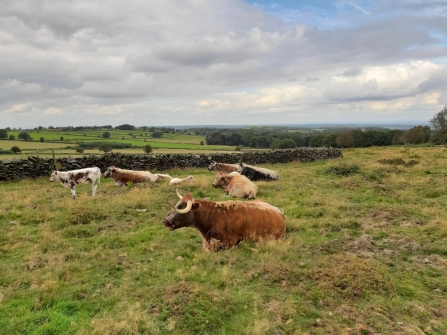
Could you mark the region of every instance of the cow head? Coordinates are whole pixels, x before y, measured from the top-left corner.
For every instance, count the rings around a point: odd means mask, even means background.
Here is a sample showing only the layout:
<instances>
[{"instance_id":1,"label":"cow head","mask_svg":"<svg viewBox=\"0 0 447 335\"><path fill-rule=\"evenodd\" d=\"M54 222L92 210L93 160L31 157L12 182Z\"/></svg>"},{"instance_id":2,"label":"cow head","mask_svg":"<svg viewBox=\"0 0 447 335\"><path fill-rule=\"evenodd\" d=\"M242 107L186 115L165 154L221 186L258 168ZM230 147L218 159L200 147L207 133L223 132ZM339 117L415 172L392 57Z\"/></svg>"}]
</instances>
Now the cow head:
<instances>
[{"instance_id":1,"label":"cow head","mask_svg":"<svg viewBox=\"0 0 447 335\"><path fill-rule=\"evenodd\" d=\"M218 162L214 161L208 166L208 170L210 171L214 170L217 163Z\"/></svg>"},{"instance_id":2,"label":"cow head","mask_svg":"<svg viewBox=\"0 0 447 335\"><path fill-rule=\"evenodd\" d=\"M192 175L191 175L187 177L187 181L188 180L190 184L193 184L196 180L194 176Z\"/></svg>"},{"instance_id":3,"label":"cow head","mask_svg":"<svg viewBox=\"0 0 447 335\"><path fill-rule=\"evenodd\" d=\"M54 180L59 180L58 175L57 176L58 171L54 171L51 175L50 180L52 182L56 181Z\"/></svg>"},{"instance_id":4,"label":"cow head","mask_svg":"<svg viewBox=\"0 0 447 335\"><path fill-rule=\"evenodd\" d=\"M195 220L195 216L194 212L200 208L200 203L195 203L193 198L191 194L189 193L182 197L177 190L177 194L180 199L173 209L167 214L163 221L164 226L172 230L184 227L189 227L194 226Z\"/></svg>"},{"instance_id":5,"label":"cow head","mask_svg":"<svg viewBox=\"0 0 447 335\"><path fill-rule=\"evenodd\" d=\"M212 185L216 188L221 187L223 187L227 185L228 183L228 176L221 173L219 173L216 177Z\"/></svg>"},{"instance_id":6,"label":"cow head","mask_svg":"<svg viewBox=\"0 0 447 335\"><path fill-rule=\"evenodd\" d=\"M238 172L240 173L242 170L244 166L244 163L240 163L238 166Z\"/></svg>"},{"instance_id":7,"label":"cow head","mask_svg":"<svg viewBox=\"0 0 447 335\"><path fill-rule=\"evenodd\" d=\"M105 179L106 178L111 177L114 171L116 171L116 168L114 166L110 166L106 171L104 174Z\"/></svg>"}]
</instances>

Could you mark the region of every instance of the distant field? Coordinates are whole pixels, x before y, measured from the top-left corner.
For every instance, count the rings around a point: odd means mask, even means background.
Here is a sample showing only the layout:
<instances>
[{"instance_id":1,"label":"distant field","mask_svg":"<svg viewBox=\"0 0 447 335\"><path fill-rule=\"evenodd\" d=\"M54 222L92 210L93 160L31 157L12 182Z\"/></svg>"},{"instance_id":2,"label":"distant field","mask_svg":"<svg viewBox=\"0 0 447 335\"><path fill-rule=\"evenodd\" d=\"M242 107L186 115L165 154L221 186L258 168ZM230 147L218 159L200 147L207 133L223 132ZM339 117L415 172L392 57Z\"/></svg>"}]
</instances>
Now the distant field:
<instances>
[{"instance_id":1,"label":"distant field","mask_svg":"<svg viewBox=\"0 0 447 335\"><path fill-rule=\"evenodd\" d=\"M23 152L19 154L10 154L0 155L0 159L25 158L28 156L52 156L52 149L54 150L56 157L72 156L73 157L88 154L103 154L98 150L85 150L83 154L79 154L73 149L69 149L66 147L74 147L83 142L112 142L129 144L136 148L114 149L113 152L120 152L132 154L143 154L143 147L148 144L152 145L153 153L209 153L219 151L224 151L235 152L235 146L205 145L200 145L200 142L205 142L205 137L201 136L182 134L166 134L163 138L141 137L134 138L124 131L109 131L114 135L107 139L94 136L95 132L89 132L88 136L84 137L80 134L67 133L61 132L28 132L34 141L8 140L0 140L0 149L9 150L14 146L18 146ZM8 132L8 135L15 135L17 137L19 132ZM45 142L39 142L40 137L44 137ZM97 131L101 134L105 131ZM59 139L63 136L63 140Z\"/></svg>"}]
</instances>

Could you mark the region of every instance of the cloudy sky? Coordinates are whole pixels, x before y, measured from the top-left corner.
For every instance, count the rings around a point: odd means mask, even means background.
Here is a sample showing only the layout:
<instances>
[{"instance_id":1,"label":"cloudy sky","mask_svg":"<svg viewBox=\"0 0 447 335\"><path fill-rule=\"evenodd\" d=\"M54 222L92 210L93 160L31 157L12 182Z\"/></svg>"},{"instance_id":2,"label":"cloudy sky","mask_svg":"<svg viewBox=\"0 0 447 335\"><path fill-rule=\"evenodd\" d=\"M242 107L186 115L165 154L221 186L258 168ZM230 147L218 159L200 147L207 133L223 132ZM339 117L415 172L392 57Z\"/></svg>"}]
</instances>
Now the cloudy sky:
<instances>
[{"instance_id":1,"label":"cloudy sky","mask_svg":"<svg viewBox=\"0 0 447 335\"><path fill-rule=\"evenodd\" d=\"M339 123L405 123L424 124L447 104L447 0L354 0L350 1L296 0L95 0L0 0L0 127L73 126L129 123L137 126L204 125Z\"/></svg>"}]
</instances>

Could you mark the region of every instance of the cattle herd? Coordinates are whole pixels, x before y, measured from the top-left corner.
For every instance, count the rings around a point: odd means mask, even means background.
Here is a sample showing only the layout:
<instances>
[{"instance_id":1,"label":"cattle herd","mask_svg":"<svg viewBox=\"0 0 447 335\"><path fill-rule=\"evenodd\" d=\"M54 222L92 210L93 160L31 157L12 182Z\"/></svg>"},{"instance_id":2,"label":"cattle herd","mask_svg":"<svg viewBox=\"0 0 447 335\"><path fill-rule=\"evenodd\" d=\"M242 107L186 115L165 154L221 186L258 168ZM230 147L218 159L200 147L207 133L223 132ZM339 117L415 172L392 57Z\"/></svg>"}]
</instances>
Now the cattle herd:
<instances>
[{"instance_id":1,"label":"cattle herd","mask_svg":"<svg viewBox=\"0 0 447 335\"><path fill-rule=\"evenodd\" d=\"M194 199L189 192L183 196L177 191L179 201L163 220L164 226L172 230L184 227L196 228L202 235L204 249L208 251L215 251L237 246L242 240L258 240L262 238L273 238L277 239L285 237L285 221L283 211L261 200L241 201L229 201L217 202ZM279 179L279 174L273 170L244 164L228 164L212 162L208 170L218 172L212 186L222 188L231 198L240 198L255 199L258 193L258 186L252 181L274 181ZM185 178L174 178L167 174L153 174L147 171L124 170L110 165L104 174L105 178L113 178L116 186L150 182L154 183L163 180L169 180L169 185L192 185L196 179L191 175ZM51 175L50 181L59 181L63 186L71 189L72 198L76 200L76 185L82 183L92 183L92 194L94 198L101 175L99 167L92 167L82 169L67 171L54 171Z\"/></svg>"}]
</instances>

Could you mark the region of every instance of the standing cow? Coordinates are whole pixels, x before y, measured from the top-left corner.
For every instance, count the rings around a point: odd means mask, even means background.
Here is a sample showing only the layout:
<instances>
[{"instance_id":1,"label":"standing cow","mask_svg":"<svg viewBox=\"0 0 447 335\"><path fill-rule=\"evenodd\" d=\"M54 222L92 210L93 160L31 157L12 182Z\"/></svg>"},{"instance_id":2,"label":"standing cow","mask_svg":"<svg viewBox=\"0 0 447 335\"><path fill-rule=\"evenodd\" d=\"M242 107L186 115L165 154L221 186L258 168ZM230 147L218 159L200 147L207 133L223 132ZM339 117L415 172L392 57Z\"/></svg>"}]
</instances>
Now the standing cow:
<instances>
[{"instance_id":1,"label":"standing cow","mask_svg":"<svg viewBox=\"0 0 447 335\"><path fill-rule=\"evenodd\" d=\"M193 199L192 195L189 193L182 197L177 190L177 194L180 199L173 210L169 212L163 221L164 226L168 228L172 231L183 227L189 227L197 229L202 234L203 244L203 248L208 251L214 251L237 246L241 241L248 240L258 240L261 238L272 238L277 239L284 238L286 230L284 215L280 209L265 202L260 200L248 201L237 201L215 202Z\"/></svg>"},{"instance_id":2,"label":"standing cow","mask_svg":"<svg viewBox=\"0 0 447 335\"><path fill-rule=\"evenodd\" d=\"M92 198L96 195L97 186L100 182L101 173L99 167L92 167L81 169L62 172L63 171L54 171L51 175L50 180L51 182L58 181L65 187L70 188L71 190L73 200L77 199L76 198L76 185L83 183L92 183Z\"/></svg>"}]
</instances>

